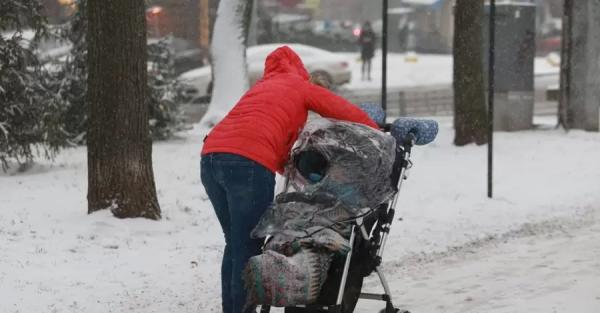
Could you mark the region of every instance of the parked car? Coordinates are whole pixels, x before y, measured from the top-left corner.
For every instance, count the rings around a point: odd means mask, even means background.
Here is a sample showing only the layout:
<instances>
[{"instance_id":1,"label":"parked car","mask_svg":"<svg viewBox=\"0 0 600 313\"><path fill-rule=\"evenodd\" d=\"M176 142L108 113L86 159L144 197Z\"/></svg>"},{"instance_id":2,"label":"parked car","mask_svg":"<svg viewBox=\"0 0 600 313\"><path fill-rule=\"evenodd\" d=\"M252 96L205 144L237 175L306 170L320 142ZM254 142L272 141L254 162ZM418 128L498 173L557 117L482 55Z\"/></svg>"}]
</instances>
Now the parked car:
<instances>
[{"instance_id":1,"label":"parked car","mask_svg":"<svg viewBox=\"0 0 600 313\"><path fill-rule=\"evenodd\" d=\"M169 47L173 54L174 68L175 75L178 75L182 73L201 66L206 65L205 58L206 60L207 53L189 41L184 39L170 36L165 39L167 42ZM161 39L152 38L147 40L150 43L156 43Z\"/></svg>"},{"instance_id":2,"label":"parked car","mask_svg":"<svg viewBox=\"0 0 600 313\"><path fill-rule=\"evenodd\" d=\"M49 27L45 37L40 38L33 51L41 63L45 63L53 61L64 61L64 59L69 53L72 48L72 44L59 36L59 29L51 27ZM25 29L20 34L21 39L19 43L23 48L29 49L36 32L30 29ZM0 35L4 40L9 39L16 35L16 33L13 29L12 31L3 31Z\"/></svg>"},{"instance_id":3,"label":"parked car","mask_svg":"<svg viewBox=\"0 0 600 313\"><path fill-rule=\"evenodd\" d=\"M348 83L351 79L351 71L348 63L345 58L325 50L310 46L298 44L286 44L299 54L307 69L311 75L319 75L329 86L336 87ZM206 66L186 72L179 76L180 81L189 86L188 95L195 102L204 102L209 100L212 89L212 79L210 66ZM247 53L248 72L250 83L252 86L262 77L266 58L272 51L285 44L266 44L247 48Z\"/></svg>"},{"instance_id":4,"label":"parked car","mask_svg":"<svg viewBox=\"0 0 600 313\"><path fill-rule=\"evenodd\" d=\"M553 52L560 52L561 48L561 36L554 36L550 37L544 38L538 41L537 46L536 52L540 55L547 55Z\"/></svg>"}]
</instances>

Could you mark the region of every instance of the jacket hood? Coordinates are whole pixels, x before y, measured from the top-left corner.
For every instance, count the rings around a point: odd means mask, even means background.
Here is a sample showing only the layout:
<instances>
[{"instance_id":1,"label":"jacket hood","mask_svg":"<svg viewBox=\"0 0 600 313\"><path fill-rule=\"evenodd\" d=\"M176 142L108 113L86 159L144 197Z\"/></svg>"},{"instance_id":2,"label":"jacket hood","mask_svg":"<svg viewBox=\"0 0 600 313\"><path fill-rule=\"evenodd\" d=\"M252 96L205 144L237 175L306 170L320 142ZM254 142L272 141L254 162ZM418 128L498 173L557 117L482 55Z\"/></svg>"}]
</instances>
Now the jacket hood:
<instances>
[{"instance_id":1,"label":"jacket hood","mask_svg":"<svg viewBox=\"0 0 600 313\"><path fill-rule=\"evenodd\" d=\"M265 69L263 77L268 78L274 75L279 74L291 73L296 74L306 80L309 80L309 75L305 68L303 63L299 56L288 46L283 46L270 53L265 62Z\"/></svg>"}]
</instances>

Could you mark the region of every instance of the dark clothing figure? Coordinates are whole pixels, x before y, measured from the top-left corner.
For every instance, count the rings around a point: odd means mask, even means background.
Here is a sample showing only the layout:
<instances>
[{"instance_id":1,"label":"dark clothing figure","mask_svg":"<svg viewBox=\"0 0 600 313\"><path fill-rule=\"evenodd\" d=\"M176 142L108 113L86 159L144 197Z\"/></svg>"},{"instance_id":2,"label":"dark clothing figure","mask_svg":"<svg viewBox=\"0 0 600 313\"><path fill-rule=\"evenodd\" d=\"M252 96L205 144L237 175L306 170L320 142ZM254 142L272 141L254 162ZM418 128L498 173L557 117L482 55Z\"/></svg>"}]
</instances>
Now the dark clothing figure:
<instances>
[{"instance_id":1,"label":"dark clothing figure","mask_svg":"<svg viewBox=\"0 0 600 313\"><path fill-rule=\"evenodd\" d=\"M371 80L371 62L375 52L376 36L369 22L366 22L363 26L359 38L359 42L361 49L362 71L361 71L363 81L366 76L368 80Z\"/></svg>"}]
</instances>

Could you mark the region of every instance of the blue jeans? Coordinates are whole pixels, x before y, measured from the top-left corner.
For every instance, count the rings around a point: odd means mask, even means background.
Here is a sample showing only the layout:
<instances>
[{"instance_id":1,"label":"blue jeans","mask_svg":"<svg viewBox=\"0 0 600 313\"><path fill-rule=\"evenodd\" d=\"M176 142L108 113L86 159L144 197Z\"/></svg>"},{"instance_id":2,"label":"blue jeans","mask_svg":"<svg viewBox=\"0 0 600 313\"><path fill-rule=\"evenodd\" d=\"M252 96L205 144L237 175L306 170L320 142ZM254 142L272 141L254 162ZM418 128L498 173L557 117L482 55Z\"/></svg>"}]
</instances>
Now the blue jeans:
<instances>
[{"instance_id":1,"label":"blue jeans","mask_svg":"<svg viewBox=\"0 0 600 313\"><path fill-rule=\"evenodd\" d=\"M238 155L223 153L211 153L201 157L201 179L224 233L226 245L222 262L221 272L223 313L239 313L254 312L254 307L243 311L246 299L246 293L242 279L242 272L249 258L259 254L263 241L259 239L250 239L250 233L273 200L275 183L275 174L258 163Z\"/></svg>"}]
</instances>

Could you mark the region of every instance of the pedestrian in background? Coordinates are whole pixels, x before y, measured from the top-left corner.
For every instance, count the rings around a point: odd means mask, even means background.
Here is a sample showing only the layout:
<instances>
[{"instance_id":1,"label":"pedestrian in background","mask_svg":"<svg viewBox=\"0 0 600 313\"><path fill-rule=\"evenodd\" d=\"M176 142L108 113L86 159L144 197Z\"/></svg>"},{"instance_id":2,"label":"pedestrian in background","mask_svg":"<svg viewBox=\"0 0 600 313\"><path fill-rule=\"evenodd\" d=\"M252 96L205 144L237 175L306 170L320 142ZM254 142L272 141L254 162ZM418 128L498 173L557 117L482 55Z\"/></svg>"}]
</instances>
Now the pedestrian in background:
<instances>
[{"instance_id":1,"label":"pedestrian in background","mask_svg":"<svg viewBox=\"0 0 600 313\"><path fill-rule=\"evenodd\" d=\"M376 36L369 21L365 21L363 25L360 33L359 40L359 44L361 48L361 58L362 64L361 79L364 80L366 79L371 80L371 67L372 59L374 56L376 40Z\"/></svg>"}]
</instances>

